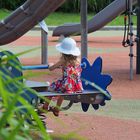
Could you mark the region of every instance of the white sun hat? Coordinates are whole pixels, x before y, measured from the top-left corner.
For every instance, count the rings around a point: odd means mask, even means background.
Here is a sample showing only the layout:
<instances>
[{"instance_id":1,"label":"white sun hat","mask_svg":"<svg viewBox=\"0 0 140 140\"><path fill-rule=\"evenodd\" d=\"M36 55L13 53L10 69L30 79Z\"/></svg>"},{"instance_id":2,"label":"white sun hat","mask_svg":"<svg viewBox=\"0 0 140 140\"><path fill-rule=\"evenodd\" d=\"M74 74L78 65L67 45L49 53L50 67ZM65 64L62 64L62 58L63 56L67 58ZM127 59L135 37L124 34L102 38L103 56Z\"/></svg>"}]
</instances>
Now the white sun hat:
<instances>
[{"instance_id":1,"label":"white sun hat","mask_svg":"<svg viewBox=\"0 0 140 140\"><path fill-rule=\"evenodd\" d=\"M79 56L80 54L80 49L77 47L76 42L74 39L68 37L64 39L63 38L62 42L56 45L56 49L60 52L64 54L66 54L70 55L70 54L74 56Z\"/></svg>"}]
</instances>

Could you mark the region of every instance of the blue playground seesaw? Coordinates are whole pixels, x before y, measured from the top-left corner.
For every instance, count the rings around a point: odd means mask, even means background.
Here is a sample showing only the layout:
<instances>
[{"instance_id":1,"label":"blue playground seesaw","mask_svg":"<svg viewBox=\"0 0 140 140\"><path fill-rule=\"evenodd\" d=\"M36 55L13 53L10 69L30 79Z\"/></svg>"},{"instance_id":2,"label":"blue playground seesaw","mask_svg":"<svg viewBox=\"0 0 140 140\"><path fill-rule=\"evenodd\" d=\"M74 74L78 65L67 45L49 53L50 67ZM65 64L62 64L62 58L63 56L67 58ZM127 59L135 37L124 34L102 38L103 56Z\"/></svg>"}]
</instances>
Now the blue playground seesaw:
<instances>
[{"instance_id":1,"label":"blue playground seesaw","mask_svg":"<svg viewBox=\"0 0 140 140\"><path fill-rule=\"evenodd\" d=\"M50 92L46 91L47 85L47 84L41 82L29 81L25 81L25 86L22 86L22 94L21 94L26 100L32 104L32 101L35 101L37 103L39 98L46 96L57 96L59 95L64 97L64 100L68 100L70 101L68 105L68 106L61 108L64 109L68 109L75 103L81 102L82 109L85 113L88 110L90 103L94 109L97 110L100 106L104 106L106 100L111 100L111 96L109 92L107 90L108 84L109 86L112 81L112 77L111 76L106 74L102 74L102 60L99 56L91 66L90 64L86 58L83 58L81 62L82 71L81 78L84 90L80 93L66 94L62 93ZM19 86L21 89L21 84L23 84L23 70L48 69L47 68L49 67L46 65L26 66L22 66L17 56L12 53L8 51L4 51L0 52L0 74L2 75L2 79L5 84L5 88L12 93L13 93L19 90ZM6 82L9 80L9 76L14 82ZM33 91L37 91L37 94L34 93ZM15 79L17 79L17 80L13 80Z\"/></svg>"}]
</instances>

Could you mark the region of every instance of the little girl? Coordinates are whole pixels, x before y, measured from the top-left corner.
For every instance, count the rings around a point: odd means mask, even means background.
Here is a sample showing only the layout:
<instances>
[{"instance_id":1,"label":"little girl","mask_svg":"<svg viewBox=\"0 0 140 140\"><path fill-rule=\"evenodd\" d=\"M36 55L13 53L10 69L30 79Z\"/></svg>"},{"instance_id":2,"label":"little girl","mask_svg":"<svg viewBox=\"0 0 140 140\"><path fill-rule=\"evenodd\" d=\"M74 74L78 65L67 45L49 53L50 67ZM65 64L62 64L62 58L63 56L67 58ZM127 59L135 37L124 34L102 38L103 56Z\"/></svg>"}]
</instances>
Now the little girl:
<instances>
[{"instance_id":1,"label":"little girl","mask_svg":"<svg viewBox=\"0 0 140 140\"><path fill-rule=\"evenodd\" d=\"M78 47L76 45L76 41L71 38L65 38L60 44L56 45L56 48L62 55L57 63L49 67L50 72L51 71L57 68L62 68L62 77L60 78L56 81L51 84L49 88L49 91L53 92L53 91L57 92L66 93L71 93L80 92L83 90L82 85L82 83L80 77L82 69L81 68L80 63L78 60L78 56L80 55L80 51ZM59 109L63 101L63 97L61 96L59 96L57 100L57 102L56 107L50 107L50 109L49 110L52 111L55 116L59 116ZM48 104L47 102L43 105L43 109L44 109L48 110L49 102ZM52 97L49 97L50 101Z\"/></svg>"}]
</instances>

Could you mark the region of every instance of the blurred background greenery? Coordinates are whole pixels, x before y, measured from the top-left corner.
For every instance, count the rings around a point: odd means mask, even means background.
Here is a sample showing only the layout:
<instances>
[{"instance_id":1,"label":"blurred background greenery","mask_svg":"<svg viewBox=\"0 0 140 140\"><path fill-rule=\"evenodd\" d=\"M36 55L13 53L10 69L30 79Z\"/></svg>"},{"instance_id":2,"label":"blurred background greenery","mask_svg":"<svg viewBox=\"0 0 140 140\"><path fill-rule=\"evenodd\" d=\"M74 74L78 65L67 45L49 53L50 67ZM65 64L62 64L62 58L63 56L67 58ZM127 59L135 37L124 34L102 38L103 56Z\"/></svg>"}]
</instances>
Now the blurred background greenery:
<instances>
[{"instance_id":1,"label":"blurred background greenery","mask_svg":"<svg viewBox=\"0 0 140 140\"><path fill-rule=\"evenodd\" d=\"M93 13L97 13L113 1L115 0L88 0L88 11ZM57 11L68 12L79 12L80 8L80 0L66 0L64 3ZM4 9L13 10L15 9L24 3L27 0L0 0L0 9Z\"/></svg>"}]
</instances>

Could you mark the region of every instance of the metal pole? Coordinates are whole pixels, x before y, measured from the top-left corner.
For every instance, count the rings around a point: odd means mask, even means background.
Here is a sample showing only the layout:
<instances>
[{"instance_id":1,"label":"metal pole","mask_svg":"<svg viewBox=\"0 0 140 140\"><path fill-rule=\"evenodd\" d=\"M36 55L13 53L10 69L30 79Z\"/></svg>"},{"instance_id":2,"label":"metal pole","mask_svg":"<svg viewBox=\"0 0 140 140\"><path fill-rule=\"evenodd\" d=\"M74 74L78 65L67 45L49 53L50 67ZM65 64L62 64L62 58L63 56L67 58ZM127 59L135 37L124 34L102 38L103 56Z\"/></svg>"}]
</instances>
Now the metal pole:
<instances>
[{"instance_id":1,"label":"metal pole","mask_svg":"<svg viewBox=\"0 0 140 140\"><path fill-rule=\"evenodd\" d=\"M133 28L132 15L132 0L129 0L129 18L130 30L130 34L129 32L130 36L130 80L134 79L133 78Z\"/></svg>"},{"instance_id":2,"label":"metal pole","mask_svg":"<svg viewBox=\"0 0 140 140\"><path fill-rule=\"evenodd\" d=\"M136 63L136 74L140 74L140 0L138 0L138 4L137 13L137 47L136 54L137 52Z\"/></svg>"},{"instance_id":3,"label":"metal pole","mask_svg":"<svg viewBox=\"0 0 140 140\"><path fill-rule=\"evenodd\" d=\"M48 64L48 35L42 28L41 30L41 63L44 64Z\"/></svg>"},{"instance_id":4,"label":"metal pole","mask_svg":"<svg viewBox=\"0 0 140 140\"><path fill-rule=\"evenodd\" d=\"M87 57L88 52L88 48L87 41L88 43L87 38L87 0L81 0L81 57L84 58L82 57Z\"/></svg>"}]
</instances>

